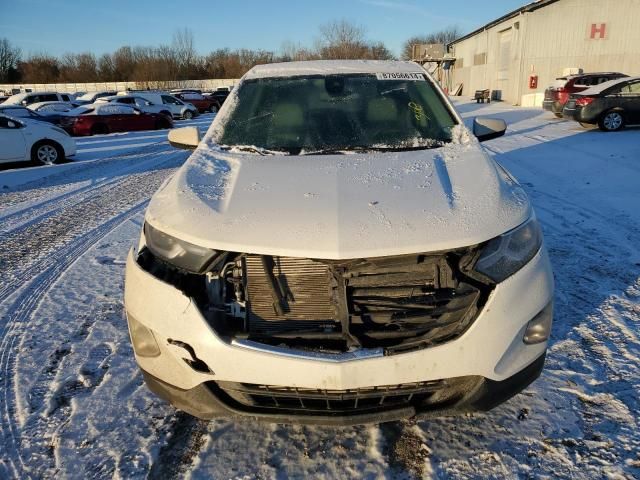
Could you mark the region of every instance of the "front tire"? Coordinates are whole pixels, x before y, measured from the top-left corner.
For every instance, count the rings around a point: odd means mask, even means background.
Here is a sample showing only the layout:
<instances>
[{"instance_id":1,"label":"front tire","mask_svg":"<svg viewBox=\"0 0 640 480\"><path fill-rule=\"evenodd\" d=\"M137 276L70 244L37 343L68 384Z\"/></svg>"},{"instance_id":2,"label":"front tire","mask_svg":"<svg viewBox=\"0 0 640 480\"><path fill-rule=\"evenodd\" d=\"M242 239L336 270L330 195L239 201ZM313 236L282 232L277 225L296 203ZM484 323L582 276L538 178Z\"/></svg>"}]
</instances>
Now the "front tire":
<instances>
[{"instance_id":1,"label":"front tire","mask_svg":"<svg viewBox=\"0 0 640 480\"><path fill-rule=\"evenodd\" d=\"M46 165L52 165L63 161L65 157L63 148L55 142L50 140L44 140L39 142L38 142L32 147L31 156L32 163L39 166Z\"/></svg>"},{"instance_id":2,"label":"front tire","mask_svg":"<svg viewBox=\"0 0 640 480\"><path fill-rule=\"evenodd\" d=\"M161 118L156 121L156 129L158 130L165 129L169 129L171 126L169 120L165 118Z\"/></svg>"},{"instance_id":3,"label":"front tire","mask_svg":"<svg viewBox=\"0 0 640 480\"><path fill-rule=\"evenodd\" d=\"M610 132L614 131L618 131L624 128L624 118L621 112L615 111L609 111L604 114L599 121L598 125L601 130Z\"/></svg>"},{"instance_id":4,"label":"front tire","mask_svg":"<svg viewBox=\"0 0 640 480\"><path fill-rule=\"evenodd\" d=\"M186 120L191 120L193 117L193 112L189 110L188 110L183 114L183 118Z\"/></svg>"}]
</instances>

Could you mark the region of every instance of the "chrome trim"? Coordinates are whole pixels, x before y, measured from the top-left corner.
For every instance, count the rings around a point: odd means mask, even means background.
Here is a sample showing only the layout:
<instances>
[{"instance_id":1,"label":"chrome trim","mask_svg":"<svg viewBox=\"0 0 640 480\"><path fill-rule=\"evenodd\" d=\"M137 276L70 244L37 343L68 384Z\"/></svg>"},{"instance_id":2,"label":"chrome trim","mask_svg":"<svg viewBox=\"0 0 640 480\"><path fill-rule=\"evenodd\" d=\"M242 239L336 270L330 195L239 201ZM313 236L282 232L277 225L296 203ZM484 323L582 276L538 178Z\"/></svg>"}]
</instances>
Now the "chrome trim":
<instances>
[{"instance_id":1,"label":"chrome trim","mask_svg":"<svg viewBox=\"0 0 640 480\"><path fill-rule=\"evenodd\" d=\"M275 355L304 360L313 360L331 363L337 363L383 357L385 352L382 348L368 349L360 349L348 352L335 354L309 351L267 345L248 340L244 340L232 339L231 345L237 347L259 352Z\"/></svg>"}]
</instances>

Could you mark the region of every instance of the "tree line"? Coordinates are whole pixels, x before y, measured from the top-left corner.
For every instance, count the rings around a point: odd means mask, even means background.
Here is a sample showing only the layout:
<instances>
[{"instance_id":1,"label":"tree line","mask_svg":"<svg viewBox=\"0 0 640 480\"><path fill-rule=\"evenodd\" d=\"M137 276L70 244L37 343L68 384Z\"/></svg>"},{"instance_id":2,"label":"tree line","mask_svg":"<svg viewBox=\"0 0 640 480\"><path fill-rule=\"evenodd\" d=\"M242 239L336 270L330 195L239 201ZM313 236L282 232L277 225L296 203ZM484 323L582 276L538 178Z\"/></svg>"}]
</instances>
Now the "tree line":
<instances>
[{"instance_id":1,"label":"tree line","mask_svg":"<svg viewBox=\"0 0 640 480\"><path fill-rule=\"evenodd\" d=\"M71 83L125 81L159 81L192 80L215 78L239 78L256 64L302 60L331 59L364 59L387 60L394 59L394 54L381 42L368 40L364 28L345 20L337 20L321 26L318 37L312 48L289 42L284 43L279 52L247 49L217 49L205 55L197 54L193 33L187 28L177 30L174 34L171 43L155 47L135 46L122 46L113 52L97 56L90 52L65 54L57 57L44 53L37 53L24 57L20 49L5 38L0 39L0 83ZM449 27L439 32L410 38L404 43L401 58L411 59L411 48L414 43L447 43L461 34L457 27Z\"/></svg>"}]
</instances>

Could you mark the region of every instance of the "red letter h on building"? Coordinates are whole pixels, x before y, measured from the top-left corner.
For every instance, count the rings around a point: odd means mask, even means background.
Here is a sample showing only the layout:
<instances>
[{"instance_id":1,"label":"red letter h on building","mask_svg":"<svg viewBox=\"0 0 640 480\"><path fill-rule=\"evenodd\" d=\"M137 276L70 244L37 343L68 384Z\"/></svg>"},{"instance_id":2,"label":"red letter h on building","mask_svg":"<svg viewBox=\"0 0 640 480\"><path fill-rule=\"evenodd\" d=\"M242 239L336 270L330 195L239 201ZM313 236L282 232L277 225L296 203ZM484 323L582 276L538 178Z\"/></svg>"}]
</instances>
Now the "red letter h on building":
<instances>
[{"instance_id":1,"label":"red letter h on building","mask_svg":"<svg viewBox=\"0 0 640 480\"><path fill-rule=\"evenodd\" d=\"M592 24L591 27L591 31L590 38L593 39L599 38L600 39L604 39L606 36L606 26L605 22L600 24Z\"/></svg>"}]
</instances>

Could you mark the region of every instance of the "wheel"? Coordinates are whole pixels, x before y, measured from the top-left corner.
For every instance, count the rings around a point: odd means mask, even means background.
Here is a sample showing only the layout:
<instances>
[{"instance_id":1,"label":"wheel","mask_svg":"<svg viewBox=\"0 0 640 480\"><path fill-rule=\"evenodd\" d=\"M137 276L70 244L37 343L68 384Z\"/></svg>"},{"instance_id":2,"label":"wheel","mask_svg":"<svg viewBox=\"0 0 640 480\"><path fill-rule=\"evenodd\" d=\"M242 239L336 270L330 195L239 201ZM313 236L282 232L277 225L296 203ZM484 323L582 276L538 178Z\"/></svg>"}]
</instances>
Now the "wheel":
<instances>
[{"instance_id":1,"label":"wheel","mask_svg":"<svg viewBox=\"0 0 640 480\"><path fill-rule=\"evenodd\" d=\"M158 130L163 129L167 129L171 127L169 120L165 118L159 118L156 122L156 129Z\"/></svg>"},{"instance_id":2,"label":"wheel","mask_svg":"<svg viewBox=\"0 0 640 480\"><path fill-rule=\"evenodd\" d=\"M104 134L108 134L109 132L107 125L103 124L96 124L92 126L91 130L91 134L93 135Z\"/></svg>"},{"instance_id":3,"label":"wheel","mask_svg":"<svg viewBox=\"0 0 640 480\"><path fill-rule=\"evenodd\" d=\"M602 116L598 123L599 128L604 131L618 131L624 127L624 119L621 112L615 111L609 111Z\"/></svg>"},{"instance_id":4,"label":"wheel","mask_svg":"<svg viewBox=\"0 0 640 480\"><path fill-rule=\"evenodd\" d=\"M172 118L172 116L171 112L167 111L163 111L159 112L159 113L164 115L170 118Z\"/></svg>"},{"instance_id":5,"label":"wheel","mask_svg":"<svg viewBox=\"0 0 640 480\"><path fill-rule=\"evenodd\" d=\"M38 142L32 147L31 156L32 162L37 165L51 165L64 160L64 149L58 144L50 140L44 140L39 142Z\"/></svg>"},{"instance_id":6,"label":"wheel","mask_svg":"<svg viewBox=\"0 0 640 480\"><path fill-rule=\"evenodd\" d=\"M193 117L193 112L189 110L188 110L183 114L183 118L186 120L191 120Z\"/></svg>"}]
</instances>

